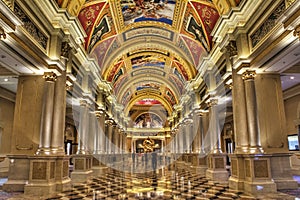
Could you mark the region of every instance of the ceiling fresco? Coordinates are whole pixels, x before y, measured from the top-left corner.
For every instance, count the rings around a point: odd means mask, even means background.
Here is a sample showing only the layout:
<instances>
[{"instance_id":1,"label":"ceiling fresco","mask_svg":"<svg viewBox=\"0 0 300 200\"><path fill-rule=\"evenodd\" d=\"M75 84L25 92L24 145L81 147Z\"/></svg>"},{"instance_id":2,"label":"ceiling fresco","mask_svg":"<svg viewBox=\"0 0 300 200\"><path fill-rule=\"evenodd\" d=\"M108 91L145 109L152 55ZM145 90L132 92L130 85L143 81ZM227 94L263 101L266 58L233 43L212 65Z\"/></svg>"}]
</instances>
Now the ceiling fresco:
<instances>
[{"instance_id":1,"label":"ceiling fresco","mask_svg":"<svg viewBox=\"0 0 300 200\"><path fill-rule=\"evenodd\" d=\"M124 105L146 105L143 99L153 99L153 102L159 102L171 111L174 105L180 102L180 98L185 92L185 85L196 76L198 66L201 60L212 48L212 37L210 36L219 16L218 12L212 1L206 0L199 0L195 1L185 0L106 0L91 0L86 2L79 13L78 17L86 33L85 44L85 48L90 55L95 58L99 65L102 78L111 84L118 102Z\"/></svg>"}]
</instances>

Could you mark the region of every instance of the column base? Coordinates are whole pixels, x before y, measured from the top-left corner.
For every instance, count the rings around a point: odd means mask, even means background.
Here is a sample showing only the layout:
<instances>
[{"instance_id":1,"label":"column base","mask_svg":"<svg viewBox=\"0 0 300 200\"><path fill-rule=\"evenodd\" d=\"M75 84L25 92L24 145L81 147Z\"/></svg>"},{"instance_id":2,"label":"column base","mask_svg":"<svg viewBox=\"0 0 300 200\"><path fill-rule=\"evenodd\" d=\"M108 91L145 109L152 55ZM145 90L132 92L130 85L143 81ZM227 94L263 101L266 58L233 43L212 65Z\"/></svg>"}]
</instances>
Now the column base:
<instances>
[{"instance_id":1,"label":"column base","mask_svg":"<svg viewBox=\"0 0 300 200\"><path fill-rule=\"evenodd\" d=\"M214 181L228 181L229 175L229 174L226 168L226 154L222 153L217 153L215 154L213 153L208 155L208 168L206 171L206 177Z\"/></svg>"},{"instance_id":2,"label":"column base","mask_svg":"<svg viewBox=\"0 0 300 200\"><path fill-rule=\"evenodd\" d=\"M24 191L24 187L28 181L29 179L30 163L27 155L8 155L7 157L9 158L10 162L9 167L8 178L7 182L3 184L2 189L7 192L22 192Z\"/></svg>"},{"instance_id":3,"label":"column base","mask_svg":"<svg viewBox=\"0 0 300 200\"><path fill-rule=\"evenodd\" d=\"M35 183L33 184L29 184L25 185L24 190L24 194L27 195L32 195L37 196L44 195L42 196L52 194L56 192L56 185L55 183L51 183L45 184L46 183L40 184Z\"/></svg>"},{"instance_id":4,"label":"column base","mask_svg":"<svg viewBox=\"0 0 300 200\"><path fill-rule=\"evenodd\" d=\"M24 192L24 188L26 184L29 181L27 180L9 180L5 183L4 183L2 187L3 191L10 192Z\"/></svg>"},{"instance_id":5,"label":"column base","mask_svg":"<svg viewBox=\"0 0 300 200\"><path fill-rule=\"evenodd\" d=\"M92 168L92 162L93 160L91 155L80 154L78 155L73 155L74 170L71 174L71 177L72 183L81 183L86 182L91 175L92 173L91 166Z\"/></svg>"},{"instance_id":6,"label":"column base","mask_svg":"<svg viewBox=\"0 0 300 200\"><path fill-rule=\"evenodd\" d=\"M229 175L227 170L219 170L207 169L206 172L206 177L212 180L212 181L216 181L227 182L228 180Z\"/></svg>"},{"instance_id":7,"label":"column base","mask_svg":"<svg viewBox=\"0 0 300 200\"><path fill-rule=\"evenodd\" d=\"M208 166L191 166L190 168L192 172L202 175L206 175L207 167Z\"/></svg>"},{"instance_id":8,"label":"column base","mask_svg":"<svg viewBox=\"0 0 300 200\"><path fill-rule=\"evenodd\" d=\"M241 180L237 178L231 176L231 178L230 176L228 183L229 181L229 188L236 191L244 191L244 180Z\"/></svg>"},{"instance_id":9,"label":"column base","mask_svg":"<svg viewBox=\"0 0 300 200\"><path fill-rule=\"evenodd\" d=\"M87 181L91 176L92 175L92 171L90 170L88 171L75 171L71 173L71 182L74 183L83 183Z\"/></svg>"},{"instance_id":10,"label":"column base","mask_svg":"<svg viewBox=\"0 0 300 200\"><path fill-rule=\"evenodd\" d=\"M275 183L271 181L256 182L252 181L251 182L245 181L244 184L244 190L245 194L253 195L255 196L265 194L275 193L277 192L277 188Z\"/></svg>"},{"instance_id":11,"label":"column base","mask_svg":"<svg viewBox=\"0 0 300 200\"><path fill-rule=\"evenodd\" d=\"M275 154L271 154L270 156L270 160L272 177L275 183L276 183L277 189L298 189L298 182L293 179L292 170L290 162L290 156L293 154L285 153L279 153Z\"/></svg>"},{"instance_id":12,"label":"column base","mask_svg":"<svg viewBox=\"0 0 300 200\"><path fill-rule=\"evenodd\" d=\"M71 180L72 179L68 178L62 181L56 182L56 191L61 192L69 190L72 188L71 181Z\"/></svg>"},{"instance_id":13,"label":"column base","mask_svg":"<svg viewBox=\"0 0 300 200\"><path fill-rule=\"evenodd\" d=\"M92 171L92 175L94 176L98 176L102 175L106 173L108 169L108 167L94 166L92 168L93 173Z\"/></svg>"}]
</instances>

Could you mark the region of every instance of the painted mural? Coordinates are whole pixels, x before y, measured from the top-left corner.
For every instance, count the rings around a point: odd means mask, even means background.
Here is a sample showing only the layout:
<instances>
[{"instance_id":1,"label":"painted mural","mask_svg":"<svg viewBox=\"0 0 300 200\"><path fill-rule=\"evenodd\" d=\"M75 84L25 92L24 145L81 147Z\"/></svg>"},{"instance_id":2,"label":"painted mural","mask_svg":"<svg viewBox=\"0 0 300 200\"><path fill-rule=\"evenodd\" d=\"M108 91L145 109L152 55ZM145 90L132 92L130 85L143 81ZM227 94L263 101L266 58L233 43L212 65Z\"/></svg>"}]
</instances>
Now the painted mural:
<instances>
[{"instance_id":1,"label":"painted mural","mask_svg":"<svg viewBox=\"0 0 300 200\"><path fill-rule=\"evenodd\" d=\"M197 67L199 65L200 61L201 60L203 56L207 55L207 53L202 45L201 45L194 40L189 37L183 36L182 34L181 38L185 41L186 45L187 46L189 50L191 55L192 55L194 62L194 66Z\"/></svg>"},{"instance_id":2,"label":"painted mural","mask_svg":"<svg viewBox=\"0 0 300 200\"><path fill-rule=\"evenodd\" d=\"M125 93L126 94L122 97L121 104L126 105L130 100L132 96L132 94L129 88Z\"/></svg>"},{"instance_id":3,"label":"painted mural","mask_svg":"<svg viewBox=\"0 0 300 200\"><path fill-rule=\"evenodd\" d=\"M204 49L208 52L210 51L210 46L205 34L201 25L197 23L193 16L191 16L190 15L189 20L186 30L191 33L194 37L194 39L200 42Z\"/></svg>"},{"instance_id":4,"label":"painted mural","mask_svg":"<svg viewBox=\"0 0 300 200\"><path fill-rule=\"evenodd\" d=\"M155 83L144 83L136 87L136 90L139 91L144 89L148 89L159 90L160 89L160 85Z\"/></svg>"},{"instance_id":5,"label":"painted mural","mask_svg":"<svg viewBox=\"0 0 300 200\"><path fill-rule=\"evenodd\" d=\"M127 25L131 23L145 21L153 21L162 22L167 24L172 25L174 11L175 9L176 1L174 0L121 0L121 6L124 20L124 24Z\"/></svg>"},{"instance_id":6,"label":"painted mural","mask_svg":"<svg viewBox=\"0 0 300 200\"><path fill-rule=\"evenodd\" d=\"M185 91L184 85L182 81L178 79L178 77L172 74L169 75L169 80L174 86L178 88L178 91L181 96Z\"/></svg>"},{"instance_id":7,"label":"painted mural","mask_svg":"<svg viewBox=\"0 0 300 200\"><path fill-rule=\"evenodd\" d=\"M90 52L97 42L101 41L103 36L110 31L110 26L109 28L107 16L104 16L95 27L91 37L90 42L88 49L88 52Z\"/></svg>"},{"instance_id":8,"label":"painted mural","mask_svg":"<svg viewBox=\"0 0 300 200\"><path fill-rule=\"evenodd\" d=\"M114 79L114 83L117 79L115 78L116 76L117 71L119 74L118 69L120 72L121 67L124 65L124 61L122 60L118 62L117 62L110 71L106 79L107 81L112 82L113 78Z\"/></svg>"},{"instance_id":9,"label":"painted mural","mask_svg":"<svg viewBox=\"0 0 300 200\"><path fill-rule=\"evenodd\" d=\"M137 105L161 105L161 102L159 100L151 99L143 99L138 101L134 104Z\"/></svg>"},{"instance_id":10,"label":"painted mural","mask_svg":"<svg viewBox=\"0 0 300 200\"><path fill-rule=\"evenodd\" d=\"M179 62L175 60L171 63L173 63L172 67L178 68L176 69L179 70L181 74L187 82L189 79L189 78L188 74L183 65Z\"/></svg>"},{"instance_id":11,"label":"painted mural","mask_svg":"<svg viewBox=\"0 0 300 200\"><path fill-rule=\"evenodd\" d=\"M142 114L135 120L135 124L134 127L137 128L161 128L163 125L161 118L158 115L150 113L144 113L146 114Z\"/></svg>"},{"instance_id":12,"label":"painted mural","mask_svg":"<svg viewBox=\"0 0 300 200\"><path fill-rule=\"evenodd\" d=\"M143 55L145 56L140 56L132 58L131 60L132 68L135 69L142 67L149 67L149 66L153 67L157 67L164 68L165 64L165 59L163 58L155 57L151 55Z\"/></svg>"},{"instance_id":13,"label":"painted mural","mask_svg":"<svg viewBox=\"0 0 300 200\"><path fill-rule=\"evenodd\" d=\"M81 22L82 26L86 33L88 37L86 39L86 48L87 48L89 37L91 34L96 21L99 14L102 10L105 4L105 2L101 2L96 4L90 4L92 5L87 4L80 12L78 16L79 21Z\"/></svg>"},{"instance_id":14,"label":"painted mural","mask_svg":"<svg viewBox=\"0 0 300 200\"><path fill-rule=\"evenodd\" d=\"M106 55L107 50L108 50L115 39L115 35L114 37L112 37L100 42L101 43L97 44L92 53L92 55L96 58L101 69L103 68L103 62Z\"/></svg>"},{"instance_id":15,"label":"painted mural","mask_svg":"<svg viewBox=\"0 0 300 200\"><path fill-rule=\"evenodd\" d=\"M211 34L214 27L219 18L220 17L218 12L214 5L211 3L200 2L192 1L191 3L195 9L198 15L197 19L199 16L201 20L203 25L203 29L205 30L206 34L206 39L207 37L210 45L212 43L212 39Z\"/></svg>"},{"instance_id":16,"label":"painted mural","mask_svg":"<svg viewBox=\"0 0 300 200\"><path fill-rule=\"evenodd\" d=\"M166 92L164 96L173 107L176 103L176 99L172 91L168 88L167 87Z\"/></svg>"}]
</instances>

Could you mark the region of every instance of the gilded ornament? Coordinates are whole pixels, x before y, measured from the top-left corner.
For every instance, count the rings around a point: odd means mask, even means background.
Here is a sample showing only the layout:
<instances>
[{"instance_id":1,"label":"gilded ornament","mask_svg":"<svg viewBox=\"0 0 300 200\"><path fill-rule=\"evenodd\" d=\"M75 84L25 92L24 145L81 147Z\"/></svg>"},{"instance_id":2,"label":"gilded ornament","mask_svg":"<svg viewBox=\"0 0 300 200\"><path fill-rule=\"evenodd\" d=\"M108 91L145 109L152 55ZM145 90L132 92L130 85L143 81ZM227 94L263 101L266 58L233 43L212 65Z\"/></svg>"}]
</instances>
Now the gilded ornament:
<instances>
[{"instance_id":1,"label":"gilded ornament","mask_svg":"<svg viewBox=\"0 0 300 200\"><path fill-rule=\"evenodd\" d=\"M300 40L300 24L295 27L293 35L296 37L298 37Z\"/></svg>"},{"instance_id":2,"label":"gilded ornament","mask_svg":"<svg viewBox=\"0 0 300 200\"><path fill-rule=\"evenodd\" d=\"M237 55L237 49L236 42L232 40L233 41L230 41L228 45L225 47L227 51L228 52L230 57L233 57Z\"/></svg>"},{"instance_id":3,"label":"gilded ornament","mask_svg":"<svg viewBox=\"0 0 300 200\"><path fill-rule=\"evenodd\" d=\"M218 104L218 99L214 98L210 98L212 99L209 99L208 103L207 101L208 107L210 107L214 106Z\"/></svg>"},{"instance_id":4,"label":"gilded ornament","mask_svg":"<svg viewBox=\"0 0 300 200\"><path fill-rule=\"evenodd\" d=\"M0 39L3 39L1 38L6 39L6 34L3 28L1 26L0 29Z\"/></svg>"},{"instance_id":5,"label":"gilded ornament","mask_svg":"<svg viewBox=\"0 0 300 200\"><path fill-rule=\"evenodd\" d=\"M253 79L256 77L256 72L253 70L249 70L245 71L242 75L242 79L244 80L248 80Z\"/></svg>"},{"instance_id":6,"label":"gilded ornament","mask_svg":"<svg viewBox=\"0 0 300 200\"><path fill-rule=\"evenodd\" d=\"M8 7L12 10L13 10L15 0L4 0L4 2L7 6Z\"/></svg>"},{"instance_id":7,"label":"gilded ornament","mask_svg":"<svg viewBox=\"0 0 300 200\"><path fill-rule=\"evenodd\" d=\"M285 0L286 8L290 7L296 0Z\"/></svg>"},{"instance_id":8,"label":"gilded ornament","mask_svg":"<svg viewBox=\"0 0 300 200\"><path fill-rule=\"evenodd\" d=\"M45 80L45 81L49 82L53 82L57 80L57 75L53 72L45 72L43 77Z\"/></svg>"}]
</instances>

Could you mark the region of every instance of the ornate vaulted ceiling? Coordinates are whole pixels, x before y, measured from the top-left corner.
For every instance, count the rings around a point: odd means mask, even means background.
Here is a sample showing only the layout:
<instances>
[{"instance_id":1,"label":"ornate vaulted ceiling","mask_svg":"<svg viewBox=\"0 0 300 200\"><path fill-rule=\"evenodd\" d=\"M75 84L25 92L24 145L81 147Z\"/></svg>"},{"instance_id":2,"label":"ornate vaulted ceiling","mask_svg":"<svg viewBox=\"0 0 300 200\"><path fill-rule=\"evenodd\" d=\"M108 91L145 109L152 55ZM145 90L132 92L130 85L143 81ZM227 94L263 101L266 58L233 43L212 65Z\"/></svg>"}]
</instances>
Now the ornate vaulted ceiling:
<instances>
[{"instance_id":1,"label":"ornate vaulted ceiling","mask_svg":"<svg viewBox=\"0 0 300 200\"><path fill-rule=\"evenodd\" d=\"M123 104L126 109L127 114L132 106L145 103L158 102L164 106L169 113L173 110L173 106L179 102L180 98L185 92L185 84L197 75L197 67L202 59L212 48L212 40L211 33L220 15L211 0L190 1L184 0L112 0L110 1L92 0L85 2L80 11L78 17L87 35L85 42L85 48L90 55L95 58L99 65L102 78L111 84L118 103Z\"/></svg>"}]
</instances>

